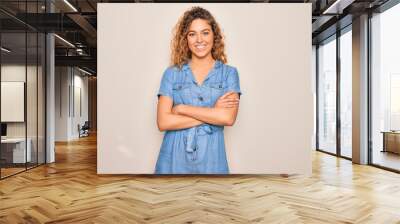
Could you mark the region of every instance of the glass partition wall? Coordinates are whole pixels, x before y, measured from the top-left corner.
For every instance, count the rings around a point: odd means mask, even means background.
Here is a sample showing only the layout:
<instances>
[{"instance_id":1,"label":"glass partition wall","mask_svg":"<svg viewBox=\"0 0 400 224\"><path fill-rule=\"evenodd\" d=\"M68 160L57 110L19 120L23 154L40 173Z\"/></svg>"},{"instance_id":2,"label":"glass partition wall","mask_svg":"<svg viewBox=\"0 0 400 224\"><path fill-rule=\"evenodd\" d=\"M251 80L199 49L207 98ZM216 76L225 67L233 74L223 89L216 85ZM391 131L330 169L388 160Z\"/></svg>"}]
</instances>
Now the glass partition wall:
<instances>
[{"instance_id":1,"label":"glass partition wall","mask_svg":"<svg viewBox=\"0 0 400 224\"><path fill-rule=\"evenodd\" d=\"M351 146L352 138L352 82L352 44L351 25L350 25L318 44L316 57L317 57L317 101L317 149L324 152L346 158L351 160L352 154L352 150Z\"/></svg>"},{"instance_id":2,"label":"glass partition wall","mask_svg":"<svg viewBox=\"0 0 400 224\"><path fill-rule=\"evenodd\" d=\"M45 163L45 57L45 34L26 24L17 20L10 14L0 11L0 45L1 49L0 64L0 82L1 80L0 91L1 95L0 100L1 104L0 109L1 133L0 156L0 179L4 178L37 166L41 164ZM22 11L33 13L43 10L41 1L19 1L18 6Z\"/></svg>"}]
</instances>

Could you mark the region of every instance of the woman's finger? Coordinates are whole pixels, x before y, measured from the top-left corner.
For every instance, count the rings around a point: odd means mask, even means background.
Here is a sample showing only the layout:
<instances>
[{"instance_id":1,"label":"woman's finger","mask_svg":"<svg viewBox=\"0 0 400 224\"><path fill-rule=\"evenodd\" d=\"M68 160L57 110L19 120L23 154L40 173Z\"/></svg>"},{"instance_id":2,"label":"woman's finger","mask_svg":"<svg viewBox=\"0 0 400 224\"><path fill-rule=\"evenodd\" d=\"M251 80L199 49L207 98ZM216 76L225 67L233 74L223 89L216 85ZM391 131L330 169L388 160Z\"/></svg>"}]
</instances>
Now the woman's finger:
<instances>
[{"instance_id":1,"label":"woman's finger","mask_svg":"<svg viewBox=\"0 0 400 224\"><path fill-rule=\"evenodd\" d=\"M221 99L220 102L238 102L239 100L240 99L228 98L224 98L226 99Z\"/></svg>"},{"instance_id":2,"label":"woman's finger","mask_svg":"<svg viewBox=\"0 0 400 224\"><path fill-rule=\"evenodd\" d=\"M223 99L230 95L234 93L233 91L230 91L222 95L219 99Z\"/></svg>"},{"instance_id":3,"label":"woman's finger","mask_svg":"<svg viewBox=\"0 0 400 224\"><path fill-rule=\"evenodd\" d=\"M224 100L217 103L231 103L232 102L237 103L240 101L234 100Z\"/></svg>"},{"instance_id":4,"label":"woman's finger","mask_svg":"<svg viewBox=\"0 0 400 224\"><path fill-rule=\"evenodd\" d=\"M226 102L219 104L222 105L226 105L230 104L237 105L240 103L238 102Z\"/></svg>"},{"instance_id":5,"label":"woman's finger","mask_svg":"<svg viewBox=\"0 0 400 224\"><path fill-rule=\"evenodd\" d=\"M224 108L233 108L238 106L236 105L228 105L224 106Z\"/></svg>"},{"instance_id":6,"label":"woman's finger","mask_svg":"<svg viewBox=\"0 0 400 224\"><path fill-rule=\"evenodd\" d=\"M228 99L228 102L239 102L239 99Z\"/></svg>"},{"instance_id":7,"label":"woman's finger","mask_svg":"<svg viewBox=\"0 0 400 224\"><path fill-rule=\"evenodd\" d=\"M228 104L224 104L221 106L226 107L233 107L238 105L238 103L226 103Z\"/></svg>"}]
</instances>

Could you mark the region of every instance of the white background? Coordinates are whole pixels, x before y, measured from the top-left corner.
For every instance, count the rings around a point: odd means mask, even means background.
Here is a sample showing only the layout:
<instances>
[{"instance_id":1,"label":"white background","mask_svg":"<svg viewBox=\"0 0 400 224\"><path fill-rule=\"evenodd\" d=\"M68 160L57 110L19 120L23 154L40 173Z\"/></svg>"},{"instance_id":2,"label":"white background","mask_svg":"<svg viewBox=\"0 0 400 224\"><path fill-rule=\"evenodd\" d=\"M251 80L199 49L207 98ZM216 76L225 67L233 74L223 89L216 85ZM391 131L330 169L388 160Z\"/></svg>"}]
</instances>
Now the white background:
<instances>
[{"instance_id":1,"label":"white background","mask_svg":"<svg viewBox=\"0 0 400 224\"><path fill-rule=\"evenodd\" d=\"M195 5L202 6L212 13L224 31L229 64L238 68L241 85L242 94L238 117L234 126L225 129L226 147L230 171L235 174L311 174L311 166L313 123L313 108L311 60L311 4L268 4L260 3L228 4L163 4L155 3L133 4L112 4L99 4L98 11L98 174L153 174L163 134L157 130L156 115L157 94L162 74L169 64L170 46L172 35L172 29L184 11Z\"/></svg>"}]
</instances>

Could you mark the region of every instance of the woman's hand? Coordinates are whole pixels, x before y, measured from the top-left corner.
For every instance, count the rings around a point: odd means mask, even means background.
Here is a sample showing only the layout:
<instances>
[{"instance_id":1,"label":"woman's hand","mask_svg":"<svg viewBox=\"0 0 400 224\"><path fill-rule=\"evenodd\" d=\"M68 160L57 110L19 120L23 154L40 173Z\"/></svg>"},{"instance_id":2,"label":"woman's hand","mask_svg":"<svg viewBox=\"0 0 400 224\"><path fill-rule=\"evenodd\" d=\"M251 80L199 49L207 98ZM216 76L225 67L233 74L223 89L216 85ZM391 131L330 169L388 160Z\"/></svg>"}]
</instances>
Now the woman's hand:
<instances>
[{"instance_id":1,"label":"woman's hand","mask_svg":"<svg viewBox=\"0 0 400 224\"><path fill-rule=\"evenodd\" d=\"M173 107L173 99L170 97L161 95L159 98L157 106L157 125L160 131L177 130L179 130L194 127L202 124L205 123L199 120L188 116L184 116L175 114L172 113ZM177 113L176 109L180 110L180 107L178 107L174 109ZM185 106L186 105L182 105L180 106Z\"/></svg>"},{"instance_id":2,"label":"woman's hand","mask_svg":"<svg viewBox=\"0 0 400 224\"><path fill-rule=\"evenodd\" d=\"M181 115L181 113L180 113L185 105L183 104L179 104L174 106L173 105L171 112L176 115Z\"/></svg>"},{"instance_id":3,"label":"woman's hand","mask_svg":"<svg viewBox=\"0 0 400 224\"><path fill-rule=\"evenodd\" d=\"M237 107L239 103L239 99L234 98L230 98L228 97L236 92L231 91L226 93L220 97L219 97L214 106L214 108L232 108Z\"/></svg>"}]
</instances>

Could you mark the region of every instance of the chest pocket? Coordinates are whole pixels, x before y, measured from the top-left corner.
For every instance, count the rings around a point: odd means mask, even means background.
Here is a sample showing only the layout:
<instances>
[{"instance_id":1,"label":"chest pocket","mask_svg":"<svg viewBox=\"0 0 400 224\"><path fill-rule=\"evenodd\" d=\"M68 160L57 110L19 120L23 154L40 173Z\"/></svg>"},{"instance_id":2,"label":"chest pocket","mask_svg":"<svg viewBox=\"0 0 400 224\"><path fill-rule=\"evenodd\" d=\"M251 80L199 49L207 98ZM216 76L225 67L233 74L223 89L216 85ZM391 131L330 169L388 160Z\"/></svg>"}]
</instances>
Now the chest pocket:
<instances>
[{"instance_id":1,"label":"chest pocket","mask_svg":"<svg viewBox=\"0 0 400 224\"><path fill-rule=\"evenodd\" d=\"M226 89L226 87L225 83L221 81L222 82L212 82L207 84L208 89L209 87L210 96L210 100L212 105L214 105L218 98L224 94Z\"/></svg>"},{"instance_id":2,"label":"chest pocket","mask_svg":"<svg viewBox=\"0 0 400 224\"><path fill-rule=\"evenodd\" d=\"M191 104L192 100L191 85L190 83L174 83L173 86L173 96L174 104Z\"/></svg>"}]
</instances>

